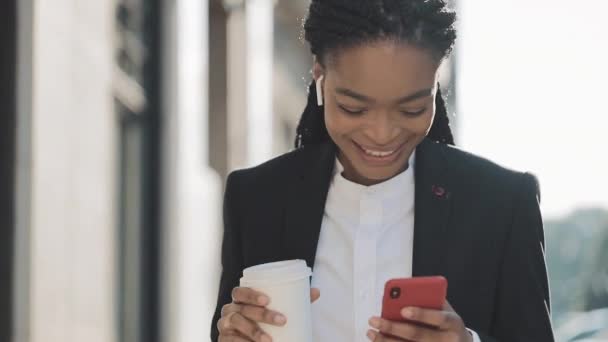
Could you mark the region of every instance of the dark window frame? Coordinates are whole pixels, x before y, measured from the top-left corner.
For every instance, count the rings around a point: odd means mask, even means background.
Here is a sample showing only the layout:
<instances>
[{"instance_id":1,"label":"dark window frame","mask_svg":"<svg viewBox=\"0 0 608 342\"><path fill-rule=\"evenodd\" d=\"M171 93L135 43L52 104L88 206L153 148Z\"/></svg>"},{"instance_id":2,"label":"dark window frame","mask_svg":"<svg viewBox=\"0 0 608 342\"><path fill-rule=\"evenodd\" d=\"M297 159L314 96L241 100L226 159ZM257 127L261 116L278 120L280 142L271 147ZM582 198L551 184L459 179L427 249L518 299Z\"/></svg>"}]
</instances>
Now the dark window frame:
<instances>
[{"instance_id":1,"label":"dark window frame","mask_svg":"<svg viewBox=\"0 0 608 342\"><path fill-rule=\"evenodd\" d=\"M15 224L15 196L16 132L16 67L17 33L16 27L17 5L17 0L5 0L0 3L0 60L0 341L11 341L13 333L13 300Z\"/></svg>"},{"instance_id":2,"label":"dark window frame","mask_svg":"<svg viewBox=\"0 0 608 342\"><path fill-rule=\"evenodd\" d=\"M118 289L117 293L118 309L117 321L119 333L119 341L130 342L156 342L160 340L160 260L161 254L160 235L160 220L161 176L160 172L161 150L161 105L160 101L161 89L161 1L155 0L123 1L117 3L116 21L118 30L138 39L138 43L130 46L127 40L120 42L116 50L116 63L125 75L141 87L145 106L137 110L123 103L117 97L115 106L119 122L119 203L120 209L118 221Z\"/></svg>"}]
</instances>

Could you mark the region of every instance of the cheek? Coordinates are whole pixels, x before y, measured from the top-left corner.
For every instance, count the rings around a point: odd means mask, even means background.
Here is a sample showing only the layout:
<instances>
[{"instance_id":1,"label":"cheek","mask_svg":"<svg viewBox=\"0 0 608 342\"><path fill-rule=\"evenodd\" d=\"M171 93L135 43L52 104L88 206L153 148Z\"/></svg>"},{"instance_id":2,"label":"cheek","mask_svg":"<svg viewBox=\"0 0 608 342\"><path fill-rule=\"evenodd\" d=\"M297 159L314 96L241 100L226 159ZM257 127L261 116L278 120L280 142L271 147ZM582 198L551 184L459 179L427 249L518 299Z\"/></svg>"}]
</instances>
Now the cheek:
<instances>
[{"instance_id":1,"label":"cheek","mask_svg":"<svg viewBox=\"0 0 608 342\"><path fill-rule=\"evenodd\" d=\"M432 110L430 113L426 118L426 121L424 126L425 128L425 132L423 133L427 136L429 132L435 119L435 113L436 115L435 106L434 104Z\"/></svg>"},{"instance_id":2,"label":"cheek","mask_svg":"<svg viewBox=\"0 0 608 342\"><path fill-rule=\"evenodd\" d=\"M401 128L402 132L412 137L420 137L421 139L427 135L432 125L434 117L434 111L430 110L424 114L415 118L411 118L401 117L399 125Z\"/></svg>"},{"instance_id":3,"label":"cheek","mask_svg":"<svg viewBox=\"0 0 608 342\"><path fill-rule=\"evenodd\" d=\"M424 136L428 135L434 121L435 115L435 105L433 104L430 111L429 111L419 118L417 119L415 124L412 128L413 132L417 135L424 135Z\"/></svg>"},{"instance_id":4,"label":"cheek","mask_svg":"<svg viewBox=\"0 0 608 342\"><path fill-rule=\"evenodd\" d=\"M326 127L330 136L334 141L340 139L344 135L349 133L355 130L357 126L356 119L350 118L343 114L339 112L325 108L325 121Z\"/></svg>"},{"instance_id":5,"label":"cheek","mask_svg":"<svg viewBox=\"0 0 608 342\"><path fill-rule=\"evenodd\" d=\"M429 114L424 116L421 121L417 130L417 133L427 135L431 128L433 123L435 114L433 109L433 111L429 112Z\"/></svg>"}]
</instances>

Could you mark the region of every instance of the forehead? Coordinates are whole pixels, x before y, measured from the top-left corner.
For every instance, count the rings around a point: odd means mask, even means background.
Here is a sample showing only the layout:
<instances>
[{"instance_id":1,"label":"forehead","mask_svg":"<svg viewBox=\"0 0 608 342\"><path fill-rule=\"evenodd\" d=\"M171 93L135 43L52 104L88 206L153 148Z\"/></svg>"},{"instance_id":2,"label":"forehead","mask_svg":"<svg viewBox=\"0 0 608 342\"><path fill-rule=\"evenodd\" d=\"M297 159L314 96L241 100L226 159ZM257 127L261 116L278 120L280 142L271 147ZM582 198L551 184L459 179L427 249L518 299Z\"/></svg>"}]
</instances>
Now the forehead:
<instances>
[{"instance_id":1,"label":"forehead","mask_svg":"<svg viewBox=\"0 0 608 342\"><path fill-rule=\"evenodd\" d=\"M345 87L350 89L378 99L388 98L397 98L422 89L434 87L439 64L430 51L400 42L381 41L348 48L340 50L333 54L328 62L326 71L334 81L336 87Z\"/></svg>"}]
</instances>

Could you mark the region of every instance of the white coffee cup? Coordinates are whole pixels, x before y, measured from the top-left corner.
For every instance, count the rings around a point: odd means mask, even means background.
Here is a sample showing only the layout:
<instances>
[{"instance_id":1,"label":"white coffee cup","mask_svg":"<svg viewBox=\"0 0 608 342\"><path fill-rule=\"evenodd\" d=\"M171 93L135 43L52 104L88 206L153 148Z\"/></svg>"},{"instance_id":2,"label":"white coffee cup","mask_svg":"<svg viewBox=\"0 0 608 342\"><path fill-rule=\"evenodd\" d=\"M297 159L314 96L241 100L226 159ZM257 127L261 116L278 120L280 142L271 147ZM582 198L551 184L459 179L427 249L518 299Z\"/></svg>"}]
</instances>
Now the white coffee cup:
<instances>
[{"instance_id":1,"label":"white coffee cup","mask_svg":"<svg viewBox=\"0 0 608 342\"><path fill-rule=\"evenodd\" d=\"M243 276L240 280L240 286L252 288L265 294L271 299L267 308L285 315L287 319L287 323L281 327L263 323L259 324L261 328L273 338L273 342L312 342L312 327L310 293L310 282L311 270L304 260L290 260L257 265L243 270Z\"/></svg>"}]
</instances>

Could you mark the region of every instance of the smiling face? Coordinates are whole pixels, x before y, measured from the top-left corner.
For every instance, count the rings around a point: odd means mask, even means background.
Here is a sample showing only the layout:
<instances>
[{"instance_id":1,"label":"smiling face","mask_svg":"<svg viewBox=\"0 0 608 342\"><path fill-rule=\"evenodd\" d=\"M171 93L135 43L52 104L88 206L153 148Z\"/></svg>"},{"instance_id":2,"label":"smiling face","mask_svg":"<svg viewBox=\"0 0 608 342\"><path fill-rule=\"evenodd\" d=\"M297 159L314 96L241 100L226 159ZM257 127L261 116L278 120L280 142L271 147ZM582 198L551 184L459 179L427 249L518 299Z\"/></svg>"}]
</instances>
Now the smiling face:
<instances>
[{"instance_id":1,"label":"smiling face","mask_svg":"<svg viewBox=\"0 0 608 342\"><path fill-rule=\"evenodd\" d=\"M408 159L416 147L425 137L429 131L434 118L436 88L439 64L429 51L401 43L386 41L349 48L331 56L323 68L318 62L312 70L316 80L320 75L324 76L323 85L325 120L328 133L339 149L338 157L344 167L344 177L363 185L372 185L393 177L408 168Z\"/></svg>"}]
</instances>

